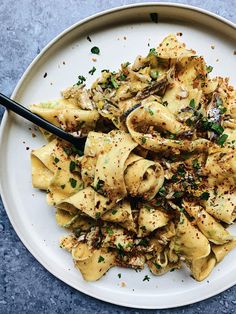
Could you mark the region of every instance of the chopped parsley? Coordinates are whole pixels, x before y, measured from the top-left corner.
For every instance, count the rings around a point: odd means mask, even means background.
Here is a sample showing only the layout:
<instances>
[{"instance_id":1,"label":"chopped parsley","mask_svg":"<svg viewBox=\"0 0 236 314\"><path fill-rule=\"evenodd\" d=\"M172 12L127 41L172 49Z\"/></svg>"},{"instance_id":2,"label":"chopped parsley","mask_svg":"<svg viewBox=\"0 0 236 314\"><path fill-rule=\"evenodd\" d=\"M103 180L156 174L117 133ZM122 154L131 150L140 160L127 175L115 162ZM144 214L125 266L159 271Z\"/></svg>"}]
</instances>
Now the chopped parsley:
<instances>
[{"instance_id":1,"label":"chopped parsley","mask_svg":"<svg viewBox=\"0 0 236 314\"><path fill-rule=\"evenodd\" d=\"M223 114L228 110L223 106L223 102L221 98L219 97L217 97L216 100L216 105L218 109L219 109L221 114Z\"/></svg>"},{"instance_id":2,"label":"chopped parsley","mask_svg":"<svg viewBox=\"0 0 236 314\"><path fill-rule=\"evenodd\" d=\"M113 231L110 227L107 227L106 230L107 232L110 236L113 235L114 232Z\"/></svg>"},{"instance_id":3,"label":"chopped parsley","mask_svg":"<svg viewBox=\"0 0 236 314\"><path fill-rule=\"evenodd\" d=\"M208 131L213 131L219 135L221 135L224 131L223 127L220 124L212 122L213 121L210 121L206 118L202 118L201 121L201 126L203 130Z\"/></svg>"},{"instance_id":4,"label":"chopped parsley","mask_svg":"<svg viewBox=\"0 0 236 314\"><path fill-rule=\"evenodd\" d=\"M125 256L125 252L123 247L119 242L117 246L118 252L118 254L120 257L124 257Z\"/></svg>"},{"instance_id":5,"label":"chopped parsley","mask_svg":"<svg viewBox=\"0 0 236 314\"><path fill-rule=\"evenodd\" d=\"M183 165L184 164L180 164L177 169L177 174L182 177L185 177L186 172Z\"/></svg>"},{"instance_id":6,"label":"chopped parsley","mask_svg":"<svg viewBox=\"0 0 236 314\"><path fill-rule=\"evenodd\" d=\"M150 17L152 22L157 23L158 23L158 14L156 13L150 13Z\"/></svg>"},{"instance_id":7,"label":"chopped parsley","mask_svg":"<svg viewBox=\"0 0 236 314\"><path fill-rule=\"evenodd\" d=\"M149 211L153 209L153 207L147 204L143 206Z\"/></svg>"},{"instance_id":8,"label":"chopped parsley","mask_svg":"<svg viewBox=\"0 0 236 314\"><path fill-rule=\"evenodd\" d=\"M69 181L70 183L72 188L75 188L77 184L77 180L73 179L75 178L70 178Z\"/></svg>"},{"instance_id":9,"label":"chopped parsley","mask_svg":"<svg viewBox=\"0 0 236 314\"><path fill-rule=\"evenodd\" d=\"M195 99L191 99L189 105L190 108L195 109Z\"/></svg>"},{"instance_id":10,"label":"chopped parsley","mask_svg":"<svg viewBox=\"0 0 236 314\"><path fill-rule=\"evenodd\" d=\"M121 273L119 273L118 276L118 278L121 278Z\"/></svg>"},{"instance_id":11,"label":"chopped parsley","mask_svg":"<svg viewBox=\"0 0 236 314\"><path fill-rule=\"evenodd\" d=\"M132 63L129 62L127 62L123 64L123 67L126 68Z\"/></svg>"},{"instance_id":12,"label":"chopped parsley","mask_svg":"<svg viewBox=\"0 0 236 314\"><path fill-rule=\"evenodd\" d=\"M213 130L218 134L221 135L224 131L224 129L220 124L216 123L212 123L211 128Z\"/></svg>"},{"instance_id":13,"label":"chopped parsley","mask_svg":"<svg viewBox=\"0 0 236 314\"><path fill-rule=\"evenodd\" d=\"M85 83L86 79L84 76L80 75L78 76L78 80L76 84L76 85L80 85L83 84L84 81Z\"/></svg>"},{"instance_id":14,"label":"chopped parsley","mask_svg":"<svg viewBox=\"0 0 236 314\"><path fill-rule=\"evenodd\" d=\"M164 186L162 186L159 191L158 194L162 197L164 197L166 194L166 190Z\"/></svg>"},{"instance_id":15,"label":"chopped parsley","mask_svg":"<svg viewBox=\"0 0 236 314\"><path fill-rule=\"evenodd\" d=\"M95 187L93 188L97 191L101 190L102 186L103 188L104 182L103 180L98 180Z\"/></svg>"},{"instance_id":16,"label":"chopped parsley","mask_svg":"<svg viewBox=\"0 0 236 314\"><path fill-rule=\"evenodd\" d=\"M65 153L69 156L73 154L74 153L80 155L78 156L83 156L83 151L82 151L75 146L73 145L70 147L64 147L63 149Z\"/></svg>"},{"instance_id":17,"label":"chopped parsley","mask_svg":"<svg viewBox=\"0 0 236 314\"><path fill-rule=\"evenodd\" d=\"M168 106L168 103L169 102L165 101L161 104L166 107Z\"/></svg>"},{"instance_id":18,"label":"chopped parsley","mask_svg":"<svg viewBox=\"0 0 236 314\"><path fill-rule=\"evenodd\" d=\"M210 196L211 195L207 192L203 192L200 197L200 199L204 200L208 200Z\"/></svg>"},{"instance_id":19,"label":"chopped parsley","mask_svg":"<svg viewBox=\"0 0 236 314\"><path fill-rule=\"evenodd\" d=\"M97 47L95 46L91 48L91 53L99 55L97 54L100 54L100 49Z\"/></svg>"},{"instance_id":20,"label":"chopped parsley","mask_svg":"<svg viewBox=\"0 0 236 314\"><path fill-rule=\"evenodd\" d=\"M142 238L138 244L139 245L146 247L147 247L149 243L147 239L143 238L143 240Z\"/></svg>"},{"instance_id":21,"label":"chopped parsley","mask_svg":"<svg viewBox=\"0 0 236 314\"><path fill-rule=\"evenodd\" d=\"M96 69L93 65L93 67L88 73L92 75L93 75L96 70Z\"/></svg>"},{"instance_id":22,"label":"chopped parsley","mask_svg":"<svg viewBox=\"0 0 236 314\"><path fill-rule=\"evenodd\" d=\"M72 172L74 171L76 167L76 163L74 161L70 161L69 169L71 173Z\"/></svg>"},{"instance_id":23,"label":"chopped parsley","mask_svg":"<svg viewBox=\"0 0 236 314\"><path fill-rule=\"evenodd\" d=\"M55 164L56 163L60 162L59 161L59 160L56 156L54 159Z\"/></svg>"},{"instance_id":24,"label":"chopped parsley","mask_svg":"<svg viewBox=\"0 0 236 314\"><path fill-rule=\"evenodd\" d=\"M149 281L150 279L151 278L147 275L146 274L143 280L144 281Z\"/></svg>"},{"instance_id":25,"label":"chopped parsley","mask_svg":"<svg viewBox=\"0 0 236 314\"><path fill-rule=\"evenodd\" d=\"M98 211L95 215L95 218L98 219L100 218L100 213Z\"/></svg>"},{"instance_id":26,"label":"chopped parsley","mask_svg":"<svg viewBox=\"0 0 236 314\"><path fill-rule=\"evenodd\" d=\"M174 192L173 196L174 198L178 198L182 197L184 193L180 191L175 191L177 192Z\"/></svg>"},{"instance_id":27,"label":"chopped parsley","mask_svg":"<svg viewBox=\"0 0 236 314\"><path fill-rule=\"evenodd\" d=\"M189 117L186 121L186 123L188 126L192 126L194 123L195 122L191 119Z\"/></svg>"},{"instance_id":28,"label":"chopped parsley","mask_svg":"<svg viewBox=\"0 0 236 314\"><path fill-rule=\"evenodd\" d=\"M200 165L197 159L195 159L192 161L192 165L195 170L199 170L200 169Z\"/></svg>"},{"instance_id":29,"label":"chopped parsley","mask_svg":"<svg viewBox=\"0 0 236 314\"><path fill-rule=\"evenodd\" d=\"M179 224L183 225L181 224L184 224L184 217L182 215L179 222Z\"/></svg>"},{"instance_id":30,"label":"chopped parsley","mask_svg":"<svg viewBox=\"0 0 236 314\"><path fill-rule=\"evenodd\" d=\"M117 213L117 209L113 209L112 211L112 215L115 215Z\"/></svg>"},{"instance_id":31,"label":"chopped parsley","mask_svg":"<svg viewBox=\"0 0 236 314\"><path fill-rule=\"evenodd\" d=\"M119 85L114 77L113 76L110 78L112 86L116 89L120 88L119 87Z\"/></svg>"},{"instance_id":32,"label":"chopped parsley","mask_svg":"<svg viewBox=\"0 0 236 314\"><path fill-rule=\"evenodd\" d=\"M125 81L127 77L124 73L121 73L120 77L119 75L119 80L121 81Z\"/></svg>"},{"instance_id":33,"label":"chopped parsley","mask_svg":"<svg viewBox=\"0 0 236 314\"><path fill-rule=\"evenodd\" d=\"M104 262L104 260L105 260L103 256L100 255L98 259L98 263Z\"/></svg>"},{"instance_id":34,"label":"chopped parsley","mask_svg":"<svg viewBox=\"0 0 236 314\"><path fill-rule=\"evenodd\" d=\"M178 182L178 178L177 175L173 175L171 178L171 180L173 183Z\"/></svg>"},{"instance_id":35,"label":"chopped parsley","mask_svg":"<svg viewBox=\"0 0 236 314\"><path fill-rule=\"evenodd\" d=\"M216 100L216 106L218 107L223 106L223 102L221 98L219 97L217 97Z\"/></svg>"},{"instance_id":36,"label":"chopped parsley","mask_svg":"<svg viewBox=\"0 0 236 314\"><path fill-rule=\"evenodd\" d=\"M159 74L158 70L152 70L150 71L150 75L153 79L157 79L159 75Z\"/></svg>"},{"instance_id":37,"label":"chopped parsley","mask_svg":"<svg viewBox=\"0 0 236 314\"><path fill-rule=\"evenodd\" d=\"M213 67L211 66L207 66L207 73L211 73L213 71Z\"/></svg>"},{"instance_id":38,"label":"chopped parsley","mask_svg":"<svg viewBox=\"0 0 236 314\"><path fill-rule=\"evenodd\" d=\"M154 113L149 107L148 111L151 116L155 115L154 114Z\"/></svg>"},{"instance_id":39,"label":"chopped parsley","mask_svg":"<svg viewBox=\"0 0 236 314\"><path fill-rule=\"evenodd\" d=\"M153 262L154 265L158 270L161 269L161 265L157 264L159 263Z\"/></svg>"},{"instance_id":40,"label":"chopped parsley","mask_svg":"<svg viewBox=\"0 0 236 314\"><path fill-rule=\"evenodd\" d=\"M219 146L223 147L224 144L228 137L228 135L226 134L222 134L216 141L216 142Z\"/></svg>"},{"instance_id":41,"label":"chopped parsley","mask_svg":"<svg viewBox=\"0 0 236 314\"><path fill-rule=\"evenodd\" d=\"M141 138L141 143L144 144L146 143L146 138L144 137Z\"/></svg>"},{"instance_id":42,"label":"chopped parsley","mask_svg":"<svg viewBox=\"0 0 236 314\"><path fill-rule=\"evenodd\" d=\"M149 51L148 57L149 56L153 55L157 57L158 56L157 52L155 48L151 48Z\"/></svg>"}]
</instances>

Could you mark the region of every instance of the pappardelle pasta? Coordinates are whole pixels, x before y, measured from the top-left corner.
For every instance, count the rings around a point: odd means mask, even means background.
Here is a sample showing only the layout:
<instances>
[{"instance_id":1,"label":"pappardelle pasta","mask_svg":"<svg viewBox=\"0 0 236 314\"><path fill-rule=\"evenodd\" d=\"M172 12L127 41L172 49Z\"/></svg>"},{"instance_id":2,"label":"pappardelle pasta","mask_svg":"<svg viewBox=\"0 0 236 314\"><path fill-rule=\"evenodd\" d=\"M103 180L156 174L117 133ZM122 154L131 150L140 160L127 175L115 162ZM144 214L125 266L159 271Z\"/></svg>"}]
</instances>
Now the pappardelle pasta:
<instances>
[{"instance_id":1,"label":"pappardelle pasta","mask_svg":"<svg viewBox=\"0 0 236 314\"><path fill-rule=\"evenodd\" d=\"M29 108L35 113L76 136L87 135L84 151L42 130L41 130L48 142L44 147L31 151L33 187L47 191L47 203L56 207L56 223L71 232L60 241L60 246L70 252L75 264L86 281L98 280L113 266L119 266L142 269L146 264L154 275L162 275L171 270L181 268L183 264L187 265L193 278L199 281L204 280L214 268L236 244L236 238L226 229L236 219L236 153L235 149L236 133L236 93L227 78L209 77L212 67L206 65L204 58L197 55L195 51L189 49L173 35L168 35L156 49L151 49L146 57L138 56L132 65L127 62L122 64L118 72L104 71L88 90L82 81L63 91L61 99L33 105Z\"/></svg>"}]
</instances>

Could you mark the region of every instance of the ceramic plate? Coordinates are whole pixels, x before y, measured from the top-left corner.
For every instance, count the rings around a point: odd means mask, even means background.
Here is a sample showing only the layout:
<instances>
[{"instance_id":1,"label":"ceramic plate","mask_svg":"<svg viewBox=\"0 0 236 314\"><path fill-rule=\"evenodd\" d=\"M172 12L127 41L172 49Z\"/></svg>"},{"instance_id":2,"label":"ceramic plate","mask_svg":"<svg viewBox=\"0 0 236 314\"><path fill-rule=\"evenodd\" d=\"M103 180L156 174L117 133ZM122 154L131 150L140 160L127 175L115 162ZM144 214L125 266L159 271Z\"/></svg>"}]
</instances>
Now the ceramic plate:
<instances>
[{"instance_id":1,"label":"ceramic plate","mask_svg":"<svg viewBox=\"0 0 236 314\"><path fill-rule=\"evenodd\" d=\"M12 97L26 106L35 103L59 97L61 90L75 83L79 74L86 76L88 86L100 73L103 68L117 70L120 64L125 61L133 61L138 54L146 55L150 48L154 47L166 36L170 33L180 33L184 34L179 39L205 57L208 64L214 66L213 75L229 76L232 84L236 86L236 57L234 53L236 46L236 32L235 25L226 20L208 12L188 6L161 3L149 4L145 3L118 8L94 15L76 24L58 36L40 53L27 70L14 91ZM171 272L161 277L153 277L147 269L140 272L116 267L112 269L98 282L89 283L84 281L79 272L74 267L70 254L59 248L59 238L66 232L55 224L54 209L47 206L44 193L32 188L31 183L30 150L42 146L45 142L41 136L30 123L24 121L13 114L5 113L1 126L0 149L0 170L1 192L8 215L14 228L24 244L35 257L46 269L66 283L79 290L89 295L108 302L131 307L142 308L169 308L188 304L202 300L214 295L228 288L236 283L236 250L230 253L223 262L217 265L207 280L200 283L193 280L187 270ZM90 54L90 48L97 45L101 52L99 56ZM158 23L154 23L150 18L150 13L158 13ZM97 69L93 76L87 73L94 65ZM143 281L144 275L150 275L150 281ZM86 36L90 36L92 43L88 40ZM231 229L236 235L236 228ZM31 136L33 131L37 137ZM121 279L117 276L121 272Z\"/></svg>"}]
</instances>

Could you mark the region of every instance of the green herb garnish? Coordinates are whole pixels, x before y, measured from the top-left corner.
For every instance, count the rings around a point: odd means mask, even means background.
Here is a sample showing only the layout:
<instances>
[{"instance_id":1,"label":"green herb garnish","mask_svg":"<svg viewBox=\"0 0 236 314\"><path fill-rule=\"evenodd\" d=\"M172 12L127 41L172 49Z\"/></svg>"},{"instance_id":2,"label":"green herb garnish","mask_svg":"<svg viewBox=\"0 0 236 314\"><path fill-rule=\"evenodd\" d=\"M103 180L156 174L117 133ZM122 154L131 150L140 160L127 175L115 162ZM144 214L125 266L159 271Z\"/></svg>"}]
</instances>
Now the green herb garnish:
<instances>
[{"instance_id":1,"label":"green herb garnish","mask_svg":"<svg viewBox=\"0 0 236 314\"><path fill-rule=\"evenodd\" d=\"M107 232L110 236L113 235L113 230L109 227L107 227L106 230Z\"/></svg>"},{"instance_id":2,"label":"green herb garnish","mask_svg":"<svg viewBox=\"0 0 236 314\"><path fill-rule=\"evenodd\" d=\"M144 144L146 143L146 138L144 137L141 138L141 143Z\"/></svg>"},{"instance_id":3,"label":"green herb garnish","mask_svg":"<svg viewBox=\"0 0 236 314\"><path fill-rule=\"evenodd\" d=\"M91 48L91 53L99 55L97 54L100 54L100 49L97 47L95 46Z\"/></svg>"},{"instance_id":4,"label":"green herb garnish","mask_svg":"<svg viewBox=\"0 0 236 314\"><path fill-rule=\"evenodd\" d=\"M75 178L70 178L69 181L70 183L72 188L75 188L77 184L77 180L73 179Z\"/></svg>"},{"instance_id":5,"label":"green herb garnish","mask_svg":"<svg viewBox=\"0 0 236 314\"><path fill-rule=\"evenodd\" d=\"M149 211L153 209L153 207L147 204L143 206Z\"/></svg>"},{"instance_id":6,"label":"green herb garnish","mask_svg":"<svg viewBox=\"0 0 236 314\"><path fill-rule=\"evenodd\" d=\"M169 102L165 101L161 104L166 107L168 106L168 103Z\"/></svg>"},{"instance_id":7,"label":"green herb garnish","mask_svg":"<svg viewBox=\"0 0 236 314\"><path fill-rule=\"evenodd\" d=\"M76 163L73 161L71 161L69 167L70 172L73 172L74 171L76 167Z\"/></svg>"},{"instance_id":8,"label":"green herb garnish","mask_svg":"<svg viewBox=\"0 0 236 314\"><path fill-rule=\"evenodd\" d=\"M192 161L192 165L195 170L199 170L200 169L200 165L197 159L195 159Z\"/></svg>"},{"instance_id":9,"label":"green herb garnish","mask_svg":"<svg viewBox=\"0 0 236 314\"><path fill-rule=\"evenodd\" d=\"M188 126L192 126L194 123L195 122L191 119L189 117L186 121L186 123Z\"/></svg>"},{"instance_id":10,"label":"green herb garnish","mask_svg":"<svg viewBox=\"0 0 236 314\"><path fill-rule=\"evenodd\" d=\"M220 135L224 132L224 128L219 124L218 123L214 123L211 125L211 129L215 131L216 133Z\"/></svg>"},{"instance_id":11,"label":"green herb garnish","mask_svg":"<svg viewBox=\"0 0 236 314\"><path fill-rule=\"evenodd\" d=\"M161 269L161 265L157 264L159 263L153 262L154 265L158 270Z\"/></svg>"},{"instance_id":12,"label":"green herb garnish","mask_svg":"<svg viewBox=\"0 0 236 314\"><path fill-rule=\"evenodd\" d=\"M115 215L117 213L117 209L113 209L112 211L112 215Z\"/></svg>"},{"instance_id":13,"label":"green herb garnish","mask_svg":"<svg viewBox=\"0 0 236 314\"><path fill-rule=\"evenodd\" d=\"M76 85L80 85L83 84L84 81L85 83L86 79L84 76L80 75L78 76L78 80L76 84Z\"/></svg>"},{"instance_id":14,"label":"green herb garnish","mask_svg":"<svg viewBox=\"0 0 236 314\"><path fill-rule=\"evenodd\" d=\"M96 70L96 69L93 65L93 67L88 73L92 75L93 75Z\"/></svg>"},{"instance_id":15,"label":"green herb garnish","mask_svg":"<svg viewBox=\"0 0 236 314\"><path fill-rule=\"evenodd\" d=\"M149 52L148 56L153 55L157 57L158 56L157 52L155 48L151 48L149 51Z\"/></svg>"},{"instance_id":16,"label":"green herb garnish","mask_svg":"<svg viewBox=\"0 0 236 314\"><path fill-rule=\"evenodd\" d=\"M121 273L119 273L118 276L118 278L121 278Z\"/></svg>"},{"instance_id":17,"label":"green herb garnish","mask_svg":"<svg viewBox=\"0 0 236 314\"><path fill-rule=\"evenodd\" d=\"M200 197L200 199L204 200L208 200L210 196L211 195L207 192L203 192Z\"/></svg>"},{"instance_id":18,"label":"green herb garnish","mask_svg":"<svg viewBox=\"0 0 236 314\"><path fill-rule=\"evenodd\" d=\"M224 144L228 137L228 135L226 134L222 134L216 141L216 143L222 147L223 147Z\"/></svg>"},{"instance_id":19,"label":"green herb garnish","mask_svg":"<svg viewBox=\"0 0 236 314\"><path fill-rule=\"evenodd\" d=\"M102 186L103 188L104 182L103 180L98 180L95 187L93 188L97 191L101 190Z\"/></svg>"},{"instance_id":20,"label":"green herb garnish","mask_svg":"<svg viewBox=\"0 0 236 314\"><path fill-rule=\"evenodd\" d=\"M95 215L95 218L98 219L99 219L101 215L98 211Z\"/></svg>"},{"instance_id":21,"label":"green herb garnish","mask_svg":"<svg viewBox=\"0 0 236 314\"><path fill-rule=\"evenodd\" d=\"M119 256L124 257L125 256L125 252L123 247L119 242L117 246Z\"/></svg>"},{"instance_id":22,"label":"green herb garnish","mask_svg":"<svg viewBox=\"0 0 236 314\"><path fill-rule=\"evenodd\" d=\"M98 261L98 263L100 263L104 261L105 260L103 256L99 256Z\"/></svg>"},{"instance_id":23,"label":"green herb garnish","mask_svg":"<svg viewBox=\"0 0 236 314\"><path fill-rule=\"evenodd\" d=\"M132 63L129 62L127 62L122 65L125 69L126 68Z\"/></svg>"},{"instance_id":24,"label":"green herb garnish","mask_svg":"<svg viewBox=\"0 0 236 314\"><path fill-rule=\"evenodd\" d=\"M59 161L59 160L56 156L54 159L55 164L56 163L60 162Z\"/></svg>"},{"instance_id":25,"label":"green herb garnish","mask_svg":"<svg viewBox=\"0 0 236 314\"><path fill-rule=\"evenodd\" d=\"M157 79L159 75L159 72L156 70L152 70L150 71L150 75L153 79Z\"/></svg>"},{"instance_id":26,"label":"green herb garnish","mask_svg":"<svg viewBox=\"0 0 236 314\"><path fill-rule=\"evenodd\" d=\"M213 67L211 66L207 66L207 73L211 73L213 69Z\"/></svg>"},{"instance_id":27,"label":"green herb garnish","mask_svg":"<svg viewBox=\"0 0 236 314\"><path fill-rule=\"evenodd\" d=\"M142 238L138 244L139 245L146 247L147 247L149 243L147 239L144 238L143 240Z\"/></svg>"},{"instance_id":28,"label":"green herb garnish","mask_svg":"<svg viewBox=\"0 0 236 314\"><path fill-rule=\"evenodd\" d=\"M111 82L114 88L117 89L119 88L119 85L114 77L112 76L110 79Z\"/></svg>"},{"instance_id":29,"label":"green herb garnish","mask_svg":"<svg viewBox=\"0 0 236 314\"><path fill-rule=\"evenodd\" d=\"M176 191L175 193L174 191L173 197L178 198L182 197L184 193L180 191Z\"/></svg>"},{"instance_id":30,"label":"green herb garnish","mask_svg":"<svg viewBox=\"0 0 236 314\"><path fill-rule=\"evenodd\" d=\"M191 99L189 105L190 108L195 109L195 99Z\"/></svg>"},{"instance_id":31,"label":"green herb garnish","mask_svg":"<svg viewBox=\"0 0 236 314\"><path fill-rule=\"evenodd\" d=\"M154 113L149 107L148 111L151 116L155 115L154 114Z\"/></svg>"},{"instance_id":32,"label":"green herb garnish","mask_svg":"<svg viewBox=\"0 0 236 314\"><path fill-rule=\"evenodd\" d=\"M181 164L180 164L177 169L177 174L182 177L184 177L186 173L186 172L183 165Z\"/></svg>"},{"instance_id":33,"label":"green herb garnish","mask_svg":"<svg viewBox=\"0 0 236 314\"><path fill-rule=\"evenodd\" d=\"M166 195L166 190L164 186L162 186L159 191L158 194L162 197Z\"/></svg>"},{"instance_id":34,"label":"green herb garnish","mask_svg":"<svg viewBox=\"0 0 236 314\"><path fill-rule=\"evenodd\" d=\"M121 73L120 77L119 75L119 80L121 81L125 81L127 77L124 73Z\"/></svg>"},{"instance_id":35,"label":"green herb garnish","mask_svg":"<svg viewBox=\"0 0 236 314\"><path fill-rule=\"evenodd\" d=\"M146 274L143 280L144 281L149 281L150 279L151 278L147 275Z\"/></svg>"},{"instance_id":36,"label":"green herb garnish","mask_svg":"<svg viewBox=\"0 0 236 314\"><path fill-rule=\"evenodd\" d=\"M217 97L216 100L216 105L218 109L219 109L221 114L223 114L228 110L223 106L223 102L221 98Z\"/></svg>"}]
</instances>

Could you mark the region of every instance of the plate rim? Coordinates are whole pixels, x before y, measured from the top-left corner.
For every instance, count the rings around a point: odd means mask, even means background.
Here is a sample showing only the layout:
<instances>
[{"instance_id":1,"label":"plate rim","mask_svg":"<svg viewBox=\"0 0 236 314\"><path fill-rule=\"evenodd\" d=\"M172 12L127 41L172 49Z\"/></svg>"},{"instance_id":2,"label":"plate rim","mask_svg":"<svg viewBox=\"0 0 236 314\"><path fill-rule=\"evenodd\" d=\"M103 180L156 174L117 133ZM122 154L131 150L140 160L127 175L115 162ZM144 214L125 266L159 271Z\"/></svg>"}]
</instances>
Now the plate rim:
<instances>
[{"instance_id":1,"label":"plate rim","mask_svg":"<svg viewBox=\"0 0 236 314\"><path fill-rule=\"evenodd\" d=\"M135 3L111 8L91 15L84 18L73 24L60 33L47 43L41 51L27 67L14 89L11 95L11 99L15 99L18 92L34 65L42 58L49 48L56 44L59 40L79 26L103 16L118 12L131 8L154 6L159 7L164 6L185 9L200 13L213 18L231 27L236 31L236 24L233 22L210 11L194 6L180 3L160 2L143 2L139 3ZM174 308L199 302L210 298L228 289L236 284L236 280L211 293L205 298L195 296L191 301L180 302L181 300L173 305L169 304L168 307L165 305L150 306L146 305L142 306L133 304L128 302L118 301L112 300L112 296L109 300L105 297L90 291L86 291L82 288L78 289L75 284L66 282L62 275L57 273L40 255L37 251L33 250L30 243L28 243L14 219L9 208L5 197L3 193L3 181L0 175L0 193L4 207L11 224L19 239L27 249L42 266L55 277L76 290L89 296L108 303L132 308L145 309L161 309ZM5 110L0 127L0 148L3 144L4 136L4 130L7 126L7 123L9 118L9 114L7 110Z\"/></svg>"}]
</instances>

